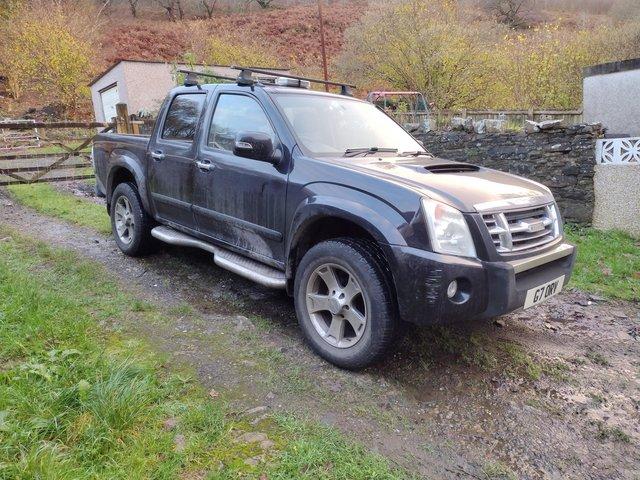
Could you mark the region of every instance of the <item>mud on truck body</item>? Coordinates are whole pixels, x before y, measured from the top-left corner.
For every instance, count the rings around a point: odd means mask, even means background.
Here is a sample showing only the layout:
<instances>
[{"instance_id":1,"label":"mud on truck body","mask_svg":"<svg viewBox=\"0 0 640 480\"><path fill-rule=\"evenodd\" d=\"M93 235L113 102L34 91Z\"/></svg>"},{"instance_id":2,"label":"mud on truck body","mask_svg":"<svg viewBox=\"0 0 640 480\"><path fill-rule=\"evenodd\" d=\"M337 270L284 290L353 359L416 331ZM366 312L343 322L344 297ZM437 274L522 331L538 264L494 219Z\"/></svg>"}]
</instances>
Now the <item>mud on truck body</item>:
<instances>
[{"instance_id":1,"label":"mud on truck body","mask_svg":"<svg viewBox=\"0 0 640 480\"><path fill-rule=\"evenodd\" d=\"M474 165L435 158L393 120L371 104L348 96L312 91L306 81L292 77L260 81L245 69L236 82L200 85L192 79L168 93L150 137L102 133L94 140L93 153L97 179L105 192L115 240L125 255L143 255L157 240L211 251L216 264L268 287L285 289L293 298L300 327L312 349L329 361L344 368L361 368L382 357L398 333L402 322L426 325L485 319L532 306L558 293L570 278L576 249L564 241L562 221L550 189L533 181Z\"/></svg>"}]
</instances>

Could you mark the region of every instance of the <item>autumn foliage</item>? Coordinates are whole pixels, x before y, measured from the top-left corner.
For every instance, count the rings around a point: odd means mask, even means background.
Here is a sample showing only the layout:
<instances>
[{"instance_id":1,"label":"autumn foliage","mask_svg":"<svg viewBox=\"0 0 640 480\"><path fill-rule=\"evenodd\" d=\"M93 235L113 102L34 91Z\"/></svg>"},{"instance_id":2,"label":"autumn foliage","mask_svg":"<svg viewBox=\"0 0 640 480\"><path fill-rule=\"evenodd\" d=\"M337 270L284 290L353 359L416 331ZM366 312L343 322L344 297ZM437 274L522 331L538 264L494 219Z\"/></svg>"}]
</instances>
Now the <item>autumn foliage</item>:
<instances>
[{"instance_id":1,"label":"autumn foliage","mask_svg":"<svg viewBox=\"0 0 640 480\"><path fill-rule=\"evenodd\" d=\"M567 109L580 107L582 100L582 69L586 66L640 55L640 37L637 24L601 24L594 28L568 28L559 23L548 23L525 29L512 29L453 0L404 0L380 3L347 31L344 50L336 62L337 69L345 76L365 87L386 88L422 91L439 108L487 108L510 109L545 108Z\"/></svg>"},{"instance_id":2,"label":"autumn foliage","mask_svg":"<svg viewBox=\"0 0 640 480\"><path fill-rule=\"evenodd\" d=\"M640 56L640 14L636 13L637 0L616 0L616 7L584 18L582 0L541 0L529 3L548 6L576 4L572 18L563 18L560 10L542 10L527 18L526 26L515 26L498 18L483 0L423 0L349 1L325 1L324 28L331 77L343 77L358 85L360 95L371 89L421 90L437 108L558 109L581 108L582 69L588 65ZM209 2L212 12L198 14L200 2L183 0L180 5L186 8L184 20L170 21L153 0L137 0L135 19L125 2L106 2L102 0L6 0L0 7L0 76L7 77L7 89L12 98L0 99L0 115L7 115L6 105L18 104L24 107L58 104L66 116L90 112L89 79L119 59L182 61L213 64L249 64L288 67L308 76L321 76L321 53L316 1L291 6L292 1L276 0L268 10L240 2ZM221 5L235 6L233 10L223 10Z\"/></svg>"},{"instance_id":3,"label":"autumn foliage","mask_svg":"<svg viewBox=\"0 0 640 480\"><path fill-rule=\"evenodd\" d=\"M78 109L86 106L89 93L87 82L96 69L92 61L93 48L86 36L93 27L93 23L85 25L80 34L76 34L83 21L78 15L69 12L59 4L50 4L46 16L32 4L17 10L4 24L5 41L2 46L0 61L13 96L18 98L26 92L34 93L46 99L49 104L56 105L63 115L76 115Z\"/></svg>"}]
</instances>

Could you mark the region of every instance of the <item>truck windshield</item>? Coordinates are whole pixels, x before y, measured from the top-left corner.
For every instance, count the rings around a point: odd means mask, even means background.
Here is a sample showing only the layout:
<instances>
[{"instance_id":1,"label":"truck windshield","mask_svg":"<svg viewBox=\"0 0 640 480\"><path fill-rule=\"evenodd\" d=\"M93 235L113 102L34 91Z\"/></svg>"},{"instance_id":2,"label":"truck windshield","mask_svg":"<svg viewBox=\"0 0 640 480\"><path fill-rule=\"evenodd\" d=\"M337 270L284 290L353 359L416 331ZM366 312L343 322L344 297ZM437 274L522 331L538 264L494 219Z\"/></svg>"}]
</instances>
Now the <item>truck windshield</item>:
<instances>
[{"instance_id":1,"label":"truck windshield","mask_svg":"<svg viewBox=\"0 0 640 480\"><path fill-rule=\"evenodd\" d=\"M298 141L304 149L317 156L354 156L349 153L358 150L363 150L388 154L410 152L425 152L419 143L391 119L372 104L348 98L340 98L321 95L295 94L279 94L273 96L293 129Z\"/></svg>"}]
</instances>

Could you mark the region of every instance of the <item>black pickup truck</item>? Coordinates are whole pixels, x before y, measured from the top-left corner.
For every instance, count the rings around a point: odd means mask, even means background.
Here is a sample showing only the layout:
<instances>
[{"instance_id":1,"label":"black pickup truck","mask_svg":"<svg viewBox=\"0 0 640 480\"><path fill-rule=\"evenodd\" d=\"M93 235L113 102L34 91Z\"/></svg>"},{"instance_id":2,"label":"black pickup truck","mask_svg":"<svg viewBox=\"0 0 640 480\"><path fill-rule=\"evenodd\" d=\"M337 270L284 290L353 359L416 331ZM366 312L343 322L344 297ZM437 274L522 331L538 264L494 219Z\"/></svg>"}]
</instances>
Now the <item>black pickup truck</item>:
<instances>
[{"instance_id":1,"label":"black pickup truck","mask_svg":"<svg viewBox=\"0 0 640 480\"><path fill-rule=\"evenodd\" d=\"M324 358L343 368L361 368L380 358L396 336L402 321L423 325L484 319L535 305L559 292L570 278L576 250L564 241L561 218L549 188L516 176L469 164L434 158L423 146L374 105L351 97L309 90L306 82L285 77L264 83L243 71L237 82L200 85L195 82L173 89L164 102L150 137L100 133L92 146L97 180L104 192L116 242L125 255L142 255L156 240L208 250L216 264L268 287L285 289L294 299L299 324L310 345Z\"/></svg>"}]
</instances>

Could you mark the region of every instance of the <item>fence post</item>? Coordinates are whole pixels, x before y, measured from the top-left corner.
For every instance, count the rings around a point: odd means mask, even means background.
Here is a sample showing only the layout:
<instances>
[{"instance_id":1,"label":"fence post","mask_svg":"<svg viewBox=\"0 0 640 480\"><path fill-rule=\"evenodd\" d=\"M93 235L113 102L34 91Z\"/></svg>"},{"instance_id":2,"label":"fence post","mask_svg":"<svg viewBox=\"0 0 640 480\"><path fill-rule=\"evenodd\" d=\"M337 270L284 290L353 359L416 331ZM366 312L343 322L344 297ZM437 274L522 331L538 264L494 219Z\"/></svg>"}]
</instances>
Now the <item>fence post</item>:
<instances>
[{"instance_id":1,"label":"fence post","mask_svg":"<svg viewBox=\"0 0 640 480\"><path fill-rule=\"evenodd\" d=\"M116 120L116 129L117 133L124 133L129 134L133 133L132 127L128 113L127 103L117 103L116 106L117 119Z\"/></svg>"},{"instance_id":2,"label":"fence post","mask_svg":"<svg viewBox=\"0 0 640 480\"><path fill-rule=\"evenodd\" d=\"M532 108L531 107L528 111L528 119L532 121L534 120L534 109Z\"/></svg>"}]
</instances>

